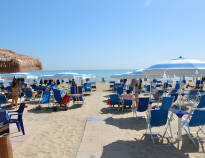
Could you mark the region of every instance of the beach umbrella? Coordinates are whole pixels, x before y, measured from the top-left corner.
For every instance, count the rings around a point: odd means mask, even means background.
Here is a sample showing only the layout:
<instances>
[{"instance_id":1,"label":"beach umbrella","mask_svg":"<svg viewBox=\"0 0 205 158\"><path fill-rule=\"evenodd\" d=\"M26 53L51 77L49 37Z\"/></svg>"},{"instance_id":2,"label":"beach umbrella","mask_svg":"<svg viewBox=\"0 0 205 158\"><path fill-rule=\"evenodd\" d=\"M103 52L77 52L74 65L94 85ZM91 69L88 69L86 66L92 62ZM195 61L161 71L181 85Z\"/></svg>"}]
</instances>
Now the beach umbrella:
<instances>
[{"instance_id":1,"label":"beach umbrella","mask_svg":"<svg viewBox=\"0 0 205 158\"><path fill-rule=\"evenodd\" d=\"M42 68L42 61L41 63L40 59L31 57L21 54L17 53L13 51L1 48L0 49L0 73L10 73L23 72L27 72L35 70L41 70Z\"/></svg>"},{"instance_id":2,"label":"beach umbrella","mask_svg":"<svg viewBox=\"0 0 205 158\"><path fill-rule=\"evenodd\" d=\"M40 60L40 59L33 58L25 55L20 54L10 50L0 48L0 73L11 73L22 72L26 72L36 70L41 70L42 68L42 64ZM4 149L8 148L8 152L9 151L5 156L10 157L12 157L12 147L10 141L9 135L6 135L7 139L3 139L7 141L2 143L5 145L3 146ZM7 147L4 147L6 146L7 144Z\"/></svg>"},{"instance_id":3,"label":"beach umbrella","mask_svg":"<svg viewBox=\"0 0 205 158\"><path fill-rule=\"evenodd\" d=\"M205 62L203 61L198 60L194 59L190 59L184 58L180 56L179 58L173 59L166 62L161 62L163 63L153 65L144 70L144 73L147 74L159 73L160 74L165 74L169 76L176 76L180 77L180 82L182 78L182 77L187 76L191 77L192 76L196 76L205 73ZM178 123L178 140L182 139L181 138L181 118L179 118ZM180 96L180 110L183 103L181 94ZM180 94L183 92L182 91L182 90L181 88Z\"/></svg>"},{"instance_id":4,"label":"beach umbrella","mask_svg":"<svg viewBox=\"0 0 205 158\"><path fill-rule=\"evenodd\" d=\"M65 72L61 73L58 73L53 76L53 78L58 79L79 79L83 77L83 75L77 73L69 72Z\"/></svg>"},{"instance_id":5,"label":"beach umbrella","mask_svg":"<svg viewBox=\"0 0 205 158\"><path fill-rule=\"evenodd\" d=\"M41 75L37 77L39 78L37 79L49 80L53 79L53 76L55 75Z\"/></svg>"},{"instance_id":6,"label":"beach umbrella","mask_svg":"<svg viewBox=\"0 0 205 158\"><path fill-rule=\"evenodd\" d=\"M2 76L2 79L9 80L13 80L13 78L24 78L26 80L33 80L38 79L38 76L32 75L28 73L11 73L7 74L3 74Z\"/></svg>"},{"instance_id":7,"label":"beach umbrella","mask_svg":"<svg viewBox=\"0 0 205 158\"><path fill-rule=\"evenodd\" d=\"M110 76L111 78L120 79L127 79L128 77L132 72L125 72L127 73L115 74Z\"/></svg>"},{"instance_id":8,"label":"beach umbrella","mask_svg":"<svg viewBox=\"0 0 205 158\"><path fill-rule=\"evenodd\" d=\"M203 61L198 60L194 59L190 59L184 58L180 56L179 58L168 60L170 61L162 62L163 63L153 65L147 68L143 71L146 74L165 74L168 76L177 76L181 77L186 76L190 77L205 73L205 62Z\"/></svg>"},{"instance_id":9,"label":"beach umbrella","mask_svg":"<svg viewBox=\"0 0 205 158\"><path fill-rule=\"evenodd\" d=\"M82 79L85 79L90 78L88 79L96 78L96 76L92 74L80 74L82 75Z\"/></svg>"}]
</instances>

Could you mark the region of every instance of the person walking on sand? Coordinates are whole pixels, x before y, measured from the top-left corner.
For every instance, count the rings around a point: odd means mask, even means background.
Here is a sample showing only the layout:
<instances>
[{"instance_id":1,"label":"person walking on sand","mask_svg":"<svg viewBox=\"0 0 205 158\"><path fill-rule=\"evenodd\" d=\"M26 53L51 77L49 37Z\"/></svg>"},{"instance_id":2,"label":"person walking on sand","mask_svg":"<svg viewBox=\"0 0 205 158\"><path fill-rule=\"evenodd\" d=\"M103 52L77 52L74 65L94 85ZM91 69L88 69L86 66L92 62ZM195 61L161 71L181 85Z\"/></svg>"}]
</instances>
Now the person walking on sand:
<instances>
[{"instance_id":1,"label":"person walking on sand","mask_svg":"<svg viewBox=\"0 0 205 158\"><path fill-rule=\"evenodd\" d=\"M136 106L137 109L138 105L138 98L139 88L138 83L136 79L133 79L131 82L131 86L135 87L134 88L134 94L136 103L135 107Z\"/></svg>"},{"instance_id":2,"label":"person walking on sand","mask_svg":"<svg viewBox=\"0 0 205 158\"><path fill-rule=\"evenodd\" d=\"M18 98L20 94L20 90L19 85L18 85L16 80L14 80L12 84L12 106L14 106L15 105L17 109L18 102Z\"/></svg>"}]
</instances>

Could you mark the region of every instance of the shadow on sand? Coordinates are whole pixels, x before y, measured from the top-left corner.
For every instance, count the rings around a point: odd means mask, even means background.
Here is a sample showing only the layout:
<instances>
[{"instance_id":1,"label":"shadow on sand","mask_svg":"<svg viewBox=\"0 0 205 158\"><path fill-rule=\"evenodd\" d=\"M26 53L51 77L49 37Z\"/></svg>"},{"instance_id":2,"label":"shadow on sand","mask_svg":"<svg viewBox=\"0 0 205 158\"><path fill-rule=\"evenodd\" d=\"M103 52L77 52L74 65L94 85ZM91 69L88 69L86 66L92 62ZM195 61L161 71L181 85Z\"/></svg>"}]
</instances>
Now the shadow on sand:
<instances>
[{"instance_id":1,"label":"shadow on sand","mask_svg":"<svg viewBox=\"0 0 205 158\"><path fill-rule=\"evenodd\" d=\"M132 112L131 108L130 110L125 110L122 112L119 107L115 106L117 107L112 108L114 107L110 108L111 107L103 108L101 110L101 114L111 114L122 115L127 113L131 113Z\"/></svg>"},{"instance_id":2,"label":"shadow on sand","mask_svg":"<svg viewBox=\"0 0 205 158\"><path fill-rule=\"evenodd\" d=\"M77 109L82 107L84 105L82 104L73 104L73 105L68 107L68 110L71 109L69 110L73 109Z\"/></svg>"},{"instance_id":3,"label":"shadow on sand","mask_svg":"<svg viewBox=\"0 0 205 158\"><path fill-rule=\"evenodd\" d=\"M142 130L146 129L146 120L143 118L135 118L132 117L128 118L114 118L113 120L109 120L105 121L106 123L107 124L115 126L121 129L125 129L138 130Z\"/></svg>"},{"instance_id":4,"label":"shadow on sand","mask_svg":"<svg viewBox=\"0 0 205 158\"><path fill-rule=\"evenodd\" d=\"M143 158L189 158L189 155L184 153L185 152L178 150L175 146L168 144L170 145L164 144L152 144L152 143L148 134L143 139L132 141L125 141L119 140L103 147L103 152L101 158L138 158L136 157Z\"/></svg>"}]
</instances>

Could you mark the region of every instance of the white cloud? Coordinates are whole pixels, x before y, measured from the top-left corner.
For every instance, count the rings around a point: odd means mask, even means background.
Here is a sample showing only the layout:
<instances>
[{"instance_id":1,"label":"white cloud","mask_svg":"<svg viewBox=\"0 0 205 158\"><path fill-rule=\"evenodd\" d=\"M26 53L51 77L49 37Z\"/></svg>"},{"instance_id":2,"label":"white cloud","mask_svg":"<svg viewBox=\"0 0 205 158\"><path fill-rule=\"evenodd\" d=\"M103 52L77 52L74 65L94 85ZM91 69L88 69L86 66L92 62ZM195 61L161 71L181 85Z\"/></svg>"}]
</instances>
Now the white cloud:
<instances>
[{"instance_id":1,"label":"white cloud","mask_svg":"<svg viewBox=\"0 0 205 158\"><path fill-rule=\"evenodd\" d=\"M145 4L146 7L150 7L151 5L151 0L145 0L144 4Z\"/></svg>"}]
</instances>

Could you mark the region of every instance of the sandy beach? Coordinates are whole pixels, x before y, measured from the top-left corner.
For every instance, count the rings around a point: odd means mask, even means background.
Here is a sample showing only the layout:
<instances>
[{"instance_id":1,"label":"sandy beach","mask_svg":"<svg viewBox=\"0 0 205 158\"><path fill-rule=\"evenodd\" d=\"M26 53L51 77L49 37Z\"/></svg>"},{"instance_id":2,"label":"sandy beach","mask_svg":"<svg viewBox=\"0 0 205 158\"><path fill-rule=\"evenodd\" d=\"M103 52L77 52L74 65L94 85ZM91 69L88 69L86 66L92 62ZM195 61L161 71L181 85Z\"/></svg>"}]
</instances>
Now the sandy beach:
<instances>
[{"instance_id":1,"label":"sandy beach","mask_svg":"<svg viewBox=\"0 0 205 158\"><path fill-rule=\"evenodd\" d=\"M109 89L108 84L101 83L97 83L97 90L89 96L86 96L86 102L82 105L69 105L69 110L54 112L42 110L41 112L37 112L33 109L39 104L36 103L28 104L28 107L25 111L23 119L24 119L24 124L26 135L24 136L17 132L17 129L15 125L11 125L11 139L13 146L14 154L14 158L75 158L80 146L83 137L86 124L86 119L89 117L103 117L110 116L114 118L114 120L110 121L101 122L101 126L105 129L116 131L115 138L111 137L110 141L105 142L102 148L102 158L118 157L116 156L121 154L121 157L144 157L148 158L159 157L171 157L169 158L180 157L201 158L205 157L204 150L203 152L204 145L200 144L194 147L187 137L183 135L183 140L179 150L176 143L173 145L159 144L153 145L149 136L145 135L146 127L145 119L141 118L137 119L133 117L131 112L109 112L107 108L108 107L104 101L109 94L112 93ZM174 137L176 137L177 125L177 120L173 120L171 125L173 130ZM164 128L154 128L154 130L159 131ZM103 136L103 133L97 137ZM138 115L144 115L143 113Z\"/></svg>"}]
</instances>

